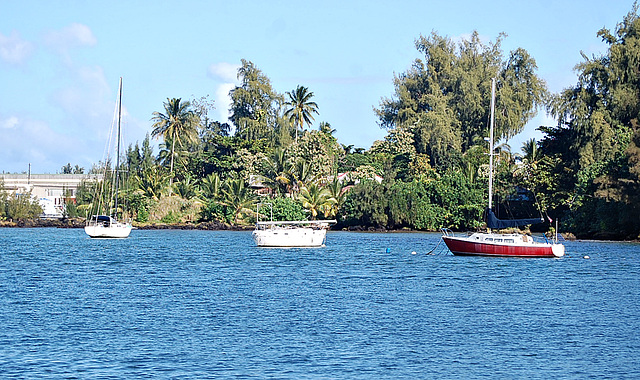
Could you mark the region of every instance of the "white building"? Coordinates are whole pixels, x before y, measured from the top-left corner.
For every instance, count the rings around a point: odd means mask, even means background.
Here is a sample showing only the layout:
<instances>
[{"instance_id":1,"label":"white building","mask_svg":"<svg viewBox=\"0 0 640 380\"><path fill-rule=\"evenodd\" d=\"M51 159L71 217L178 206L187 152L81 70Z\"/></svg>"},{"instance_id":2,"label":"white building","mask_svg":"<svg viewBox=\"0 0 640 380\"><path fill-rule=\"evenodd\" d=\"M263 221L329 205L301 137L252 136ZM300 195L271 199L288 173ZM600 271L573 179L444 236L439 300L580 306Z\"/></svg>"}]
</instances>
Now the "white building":
<instances>
[{"instance_id":1,"label":"white building","mask_svg":"<svg viewBox=\"0 0 640 380\"><path fill-rule=\"evenodd\" d=\"M63 216L65 200L75 202L76 193L78 185L84 180L95 180L95 175L81 174L0 174L0 178L4 183L5 190L15 194L27 194L31 192L32 196L38 200L43 210L43 217L49 217L60 218Z\"/></svg>"}]
</instances>

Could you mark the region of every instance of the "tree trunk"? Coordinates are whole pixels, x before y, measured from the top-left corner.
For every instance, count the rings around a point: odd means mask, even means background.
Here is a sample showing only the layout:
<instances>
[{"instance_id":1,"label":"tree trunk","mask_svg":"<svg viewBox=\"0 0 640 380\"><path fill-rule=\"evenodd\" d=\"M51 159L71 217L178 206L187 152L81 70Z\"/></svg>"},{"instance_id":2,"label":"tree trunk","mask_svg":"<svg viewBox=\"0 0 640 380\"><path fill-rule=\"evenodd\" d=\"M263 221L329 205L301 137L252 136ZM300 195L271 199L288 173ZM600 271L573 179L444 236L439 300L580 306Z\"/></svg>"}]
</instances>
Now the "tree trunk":
<instances>
[{"instance_id":1,"label":"tree trunk","mask_svg":"<svg viewBox=\"0 0 640 380\"><path fill-rule=\"evenodd\" d=\"M170 171L170 175L169 192L169 196L173 195L172 194L173 171L174 163L174 156L175 142L175 138L172 138L172 148L171 152Z\"/></svg>"}]
</instances>

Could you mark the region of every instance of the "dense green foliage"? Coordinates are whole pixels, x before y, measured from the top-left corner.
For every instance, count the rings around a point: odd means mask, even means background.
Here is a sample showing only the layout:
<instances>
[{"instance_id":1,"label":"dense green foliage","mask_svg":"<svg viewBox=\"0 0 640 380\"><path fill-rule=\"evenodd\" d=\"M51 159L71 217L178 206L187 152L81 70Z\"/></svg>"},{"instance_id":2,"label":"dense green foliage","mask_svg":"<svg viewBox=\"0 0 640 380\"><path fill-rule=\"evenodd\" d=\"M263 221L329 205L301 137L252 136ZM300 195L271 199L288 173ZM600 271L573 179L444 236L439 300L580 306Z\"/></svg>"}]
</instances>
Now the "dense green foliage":
<instances>
[{"instance_id":1,"label":"dense green foliage","mask_svg":"<svg viewBox=\"0 0 640 380\"><path fill-rule=\"evenodd\" d=\"M576 66L579 75L577 84L552 98L548 108L558 120L558 125L541 129L548 135L540 142L540 152L547 160L543 161L540 169L553 179L554 189L548 192L550 206L568 216L566 226L580 236L590 236L612 238L638 238L640 233L640 134L638 119L640 108L640 22L637 14L637 4L616 28L614 33L604 28L597 33L609 46L608 52L602 56L584 57L584 61Z\"/></svg>"},{"instance_id":2,"label":"dense green foliage","mask_svg":"<svg viewBox=\"0 0 640 380\"><path fill-rule=\"evenodd\" d=\"M535 115L535 107L541 105L546 92L545 83L534 74L537 67L533 58L522 48L511 52L507 60L503 61L500 47L503 35L494 43L484 45L475 31L470 40L455 44L452 40L433 33L428 37L421 36L416 42L417 50L424 55L424 59L417 59L409 71L395 77L395 97L383 99L377 112L382 127L408 132L417 153L429 155L431 165L441 170L453 169L461 164L461 155L488 135L488 128L491 78L497 78L498 86L496 104L496 134L498 138L511 137L522 131L526 122Z\"/></svg>"},{"instance_id":3,"label":"dense green foliage","mask_svg":"<svg viewBox=\"0 0 640 380\"><path fill-rule=\"evenodd\" d=\"M288 221L307 220L307 213L302 205L300 201L290 198L280 197L276 197L265 202L271 203L272 207L272 216L270 213L271 211L265 203L263 203L264 207L261 211L262 216L260 220L269 220L273 216L273 221Z\"/></svg>"},{"instance_id":4,"label":"dense green foliage","mask_svg":"<svg viewBox=\"0 0 640 380\"><path fill-rule=\"evenodd\" d=\"M450 171L438 179L420 180L414 180L410 182L396 181L384 181L380 183L373 181L364 181L348 193L343 210L343 221L345 225L365 225L381 228L408 228L422 230L437 230L441 228L470 229L478 228L485 205L483 200L484 188L472 183L460 172Z\"/></svg>"},{"instance_id":5,"label":"dense green foliage","mask_svg":"<svg viewBox=\"0 0 640 380\"><path fill-rule=\"evenodd\" d=\"M36 218L42 213L42 209L37 200L29 193L22 194L10 193L4 189L4 183L0 178L0 220L9 220L32 219Z\"/></svg>"},{"instance_id":6,"label":"dense green foliage","mask_svg":"<svg viewBox=\"0 0 640 380\"><path fill-rule=\"evenodd\" d=\"M253 63L244 59L238 73L239 85L230 91L230 124L210 120L208 115L215 105L205 97L191 100L167 99L163 113L154 112L152 136L163 139L156 157L147 139L130 147L123 162L122 194L128 207L120 211L140 222L213 221L246 225L255 221L257 203L272 203L274 220L337 218L341 227L435 230L442 228L481 229L483 212L487 204L488 146L485 140L488 134L491 77L496 79L495 206L501 217L544 216L560 221L560 229L581 236L617 238L639 238L640 230L640 125L637 114L640 110L640 25L636 5L612 33L605 28L597 33L610 47L603 56L586 57L576 67L579 83L557 94L549 94L544 81L537 74L536 61L521 47L506 54L500 49L506 34L485 45L475 31L469 39L457 42L434 32L415 41L420 56L407 71L394 76L395 93L382 99L376 111L380 126L389 132L383 140L377 141L368 149L340 144L334 136L335 130L328 122L320 122L317 129L312 129L313 115L320 115L321 106L314 101L312 91L301 85L283 95L273 89L270 79ZM541 106L558 119L558 125L539 127L544 134L542 141L529 140L514 153L504 141L522 131ZM78 190L78 211L94 200L88 194L94 185L87 183ZM261 207L261 219L269 216Z\"/></svg>"}]
</instances>

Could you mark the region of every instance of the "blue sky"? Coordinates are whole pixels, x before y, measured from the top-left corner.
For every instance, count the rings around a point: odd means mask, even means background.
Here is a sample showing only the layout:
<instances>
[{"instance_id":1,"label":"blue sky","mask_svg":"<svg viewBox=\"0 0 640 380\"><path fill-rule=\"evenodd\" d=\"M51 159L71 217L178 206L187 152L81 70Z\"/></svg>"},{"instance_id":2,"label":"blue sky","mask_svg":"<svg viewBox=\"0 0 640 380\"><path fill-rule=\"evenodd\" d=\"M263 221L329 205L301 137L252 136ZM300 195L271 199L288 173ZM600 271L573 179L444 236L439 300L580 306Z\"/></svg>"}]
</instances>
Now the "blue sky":
<instances>
[{"instance_id":1,"label":"blue sky","mask_svg":"<svg viewBox=\"0 0 640 380\"><path fill-rule=\"evenodd\" d=\"M508 35L502 46L505 53L522 46L536 59L540 75L554 93L576 83L573 67L582 60L581 50L589 55L605 53L606 47L595 34L603 27L613 29L633 7L633 1L454 1L245 1L62 1L0 0L0 172L24 172L31 162L33 173L56 173L67 163L87 168L102 159L106 136L112 120L119 76L124 78L124 120L126 143L141 142L151 129L152 112L161 111L166 98L193 99L208 95L216 104L213 119L225 121L228 115L228 92L236 82L236 71L241 59L250 60L270 78L273 88L281 94L303 84L313 92L319 109L313 128L323 121L331 123L340 142L368 149L375 140L384 138L386 131L379 128L373 108L378 106L381 98L393 96L393 75L407 71L413 60L420 57L414 46L415 38L433 32L460 40L477 30L483 40L494 41L501 31ZM517 152L525 139L541 136L535 127L554 123L542 111L510 145Z\"/></svg>"}]
</instances>

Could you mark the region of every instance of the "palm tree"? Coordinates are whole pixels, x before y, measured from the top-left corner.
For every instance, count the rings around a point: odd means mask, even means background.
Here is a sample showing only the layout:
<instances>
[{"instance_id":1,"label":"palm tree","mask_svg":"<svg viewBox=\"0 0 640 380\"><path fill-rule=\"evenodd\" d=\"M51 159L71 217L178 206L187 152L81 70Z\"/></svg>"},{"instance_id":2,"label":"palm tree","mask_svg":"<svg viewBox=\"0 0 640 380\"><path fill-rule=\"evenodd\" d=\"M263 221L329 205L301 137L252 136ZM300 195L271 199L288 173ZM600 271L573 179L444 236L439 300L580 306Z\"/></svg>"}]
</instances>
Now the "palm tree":
<instances>
[{"instance_id":1,"label":"palm tree","mask_svg":"<svg viewBox=\"0 0 640 380\"><path fill-rule=\"evenodd\" d=\"M290 188L293 182L292 166L289 161L286 155L286 150L281 148L276 148L271 156L266 156L264 162L265 174L262 178L263 183L274 191L275 194L283 194L290 191Z\"/></svg>"},{"instance_id":2,"label":"palm tree","mask_svg":"<svg viewBox=\"0 0 640 380\"><path fill-rule=\"evenodd\" d=\"M326 189L319 187L316 183L312 183L307 186L302 188L299 197L303 204L303 207L310 211L312 220L315 220L320 212L325 213L336 201Z\"/></svg>"},{"instance_id":3,"label":"palm tree","mask_svg":"<svg viewBox=\"0 0 640 380\"><path fill-rule=\"evenodd\" d=\"M200 186L200 192L204 198L210 199L214 199L218 197L220 193L220 179L217 173L211 173L202 180Z\"/></svg>"},{"instance_id":4,"label":"palm tree","mask_svg":"<svg viewBox=\"0 0 640 380\"><path fill-rule=\"evenodd\" d=\"M222 197L220 204L232 208L234 217L233 225L236 225L240 214L245 213L249 213L253 211L252 207L256 202L256 195L250 188L246 187L245 183L243 179L233 179L226 182L225 183L222 190Z\"/></svg>"},{"instance_id":5,"label":"palm tree","mask_svg":"<svg viewBox=\"0 0 640 380\"><path fill-rule=\"evenodd\" d=\"M354 145L353 144L349 145L341 144L341 145L344 150L345 155L349 155L354 147Z\"/></svg>"},{"instance_id":6,"label":"palm tree","mask_svg":"<svg viewBox=\"0 0 640 380\"><path fill-rule=\"evenodd\" d=\"M502 160L506 161L507 163L512 161L513 157L513 154L512 154L510 145L506 143L503 143L496 146L494 146L494 152L497 156L497 163Z\"/></svg>"},{"instance_id":7,"label":"palm tree","mask_svg":"<svg viewBox=\"0 0 640 380\"><path fill-rule=\"evenodd\" d=\"M195 118L197 117L193 111L189 109L190 105L190 101L181 102L181 98L172 98L164 102L165 113L153 112L153 117L151 120L155 122L153 125L152 136L156 138L162 136L165 141L171 140L170 187L172 186L174 164L175 148L176 142L181 145L184 142L191 142L196 139L197 134Z\"/></svg>"},{"instance_id":8,"label":"palm tree","mask_svg":"<svg viewBox=\"0 0 640 380\"><path fill-rule=\"evenodd\" d=\"M319 126L319 131L329 136L333 136L333 135L336 131L336 129L333 129L329 123L327 122L321 122Z\"/></svg>"},{"instance_id":9,"label":"palm tree","mask_svg":"<svg viewBox=\"0 0 640 380\"><path fill-rule=\"evenodd\" d=\"M326 214L329 216L334 217L337 215L338 211L344 202L348 189L344 185L342 181L341 182L336 174L333 179L327 186L328 192L330 196L334 201L332 205L328 207Z\"/></svg>"},{"instance_id":10,"label":"palm tree","mask_svg":"<svg viewBox=\"0 0 640 380\"><path fill-rule=\"evenodd\" d=\"M198 194L197 193L197 189L194 181L190 175L185 177L185 178L178 182L174 183L173 187L175 188L176 194L186 200L190 200L196 198Z\"/></svg>"},{"instance_id":11,"label":"palm tree","mask_svg":"<svg viewBox=\"0 0 640 380\"><path fill-rule=\"evenodd\" d=\"M298 127L302 131L306 122L309 126L314 119L312 113L318 114L318 107L316 103L309 100L314 96L313 92L309 92L307 87L301 86L299 85L296 89L287 93L289 100L284 104L289 107L285 112L285 116L288 116L290 122L294 123L296 132L296 140L297 140Z\"/></svg>"},{"instance_id":12,"label":"palm tree","mask_svg":"<svg viewBox=\"0 0 640 380\"><path fill-rule=\"evenodd\" d=\"M163 192L167 186L166 184L167 176L160 171L156 166L152 166L145 169L140 175L136 175L136 179L138 188L139 189L135 191L151 199L159 200Z\"/></svg>"},{"instance_id":13,"label":"palm tree","mask_svg":"<svg viewBox=\"0 0 640 380\"><path fill-rule=\"evenodd\" d=\"M522 143L524 144L521 148L524 157L523 158L528 160L528 162L533 163L539 161L541 154L538 148L538 145L534 137Z\"/></svg>"},{"instance_id":14,"label":"palm tree","mask_svg":"<svg viewBox=\"0 0 640 380\"><path fill-rule=\"evenodd\" d=\"M182 144L180 144L176 147L174 147L173 140L171 137L167 137L164 142L159 144L159 152L157 156L157 163L158 161L162 167L169 167L173 166L174 170L174 174L173 178L178 177L178 173L180 173L179 168L186 168L189 162L191 153L183 148ZM175 152L172 152L172 147L175 148Z\"/></svg>"},{"instance_id":15,"label":"palm tree","mask_svg":"<svg viewBox=\"0 0 640 380\"><path fill-rule=\"evenodd\" d=\"M315 181L317 177L311 173L311 167L308 161L303 159L298 159L293 166L292 169L293 184L292 189L295 192L299 191L309 183Z\"/></svg>"},{"instance_id":16,"label":"palm tree","mask_svg":"<svg viewBox=\"0 0 640 380\"><path fill-rule=\"evenodd\" d=\"M538 164L543 158L542 152L538 149L538 145L535 139L531 138L523 143L521 149L522 155L518 155L522 160L523 165L518 166L517 170L513 173L517 176L523 178L525 182L528 182L531 177L535 175L533 174L538 171Z\"/></svg>"}]
</instances>

